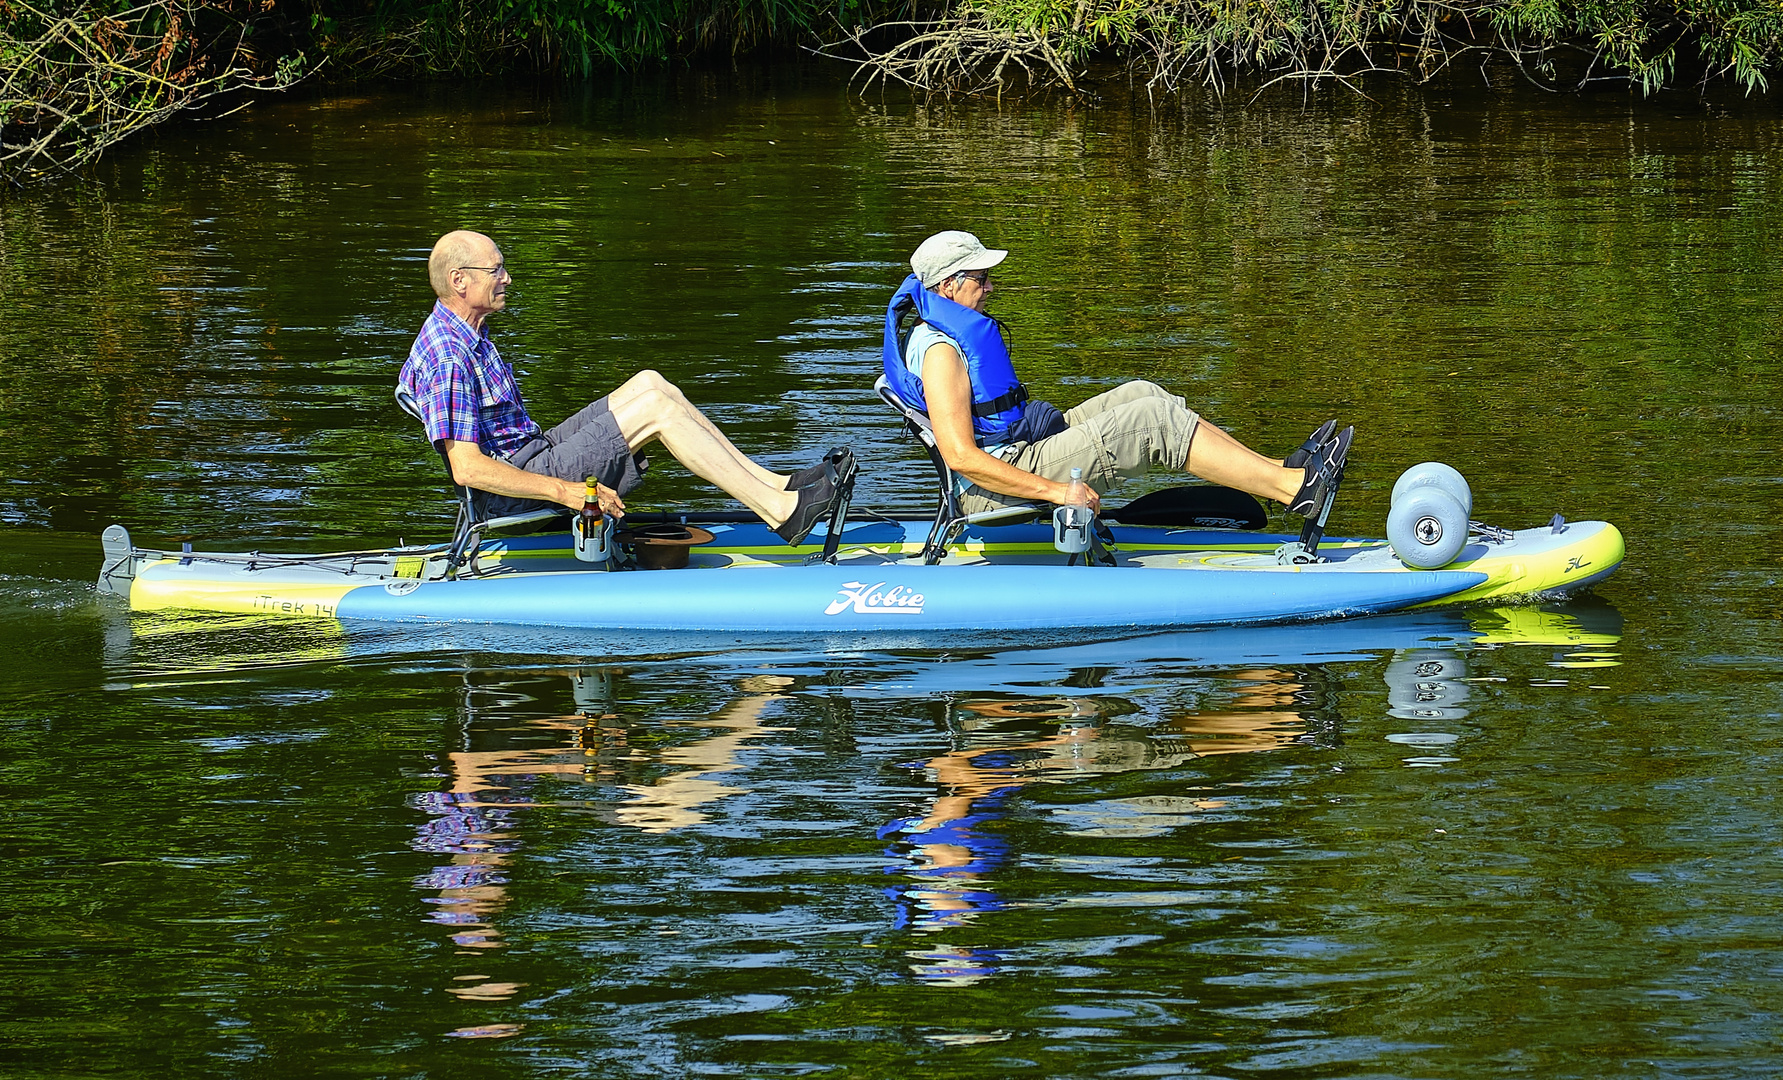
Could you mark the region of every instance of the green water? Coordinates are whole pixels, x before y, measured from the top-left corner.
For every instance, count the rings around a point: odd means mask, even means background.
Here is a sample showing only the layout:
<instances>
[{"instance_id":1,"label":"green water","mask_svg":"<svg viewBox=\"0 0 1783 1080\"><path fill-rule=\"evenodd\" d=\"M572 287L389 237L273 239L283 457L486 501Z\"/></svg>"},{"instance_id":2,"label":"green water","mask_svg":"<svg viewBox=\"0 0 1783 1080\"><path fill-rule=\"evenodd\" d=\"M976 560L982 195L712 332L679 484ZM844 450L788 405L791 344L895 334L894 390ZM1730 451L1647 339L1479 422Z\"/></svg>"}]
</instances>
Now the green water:
<instances>
[{"instance_id":1,"label":"green water","mask_svg":"<svg viewBox=\"0 0 1783 1080\"><path fill-rule=\"evenodd\" d=\"M97 183L0 199L0 838L4 838L0 1069L7 1076L807 1076L1758 1077L1780 1072L1782 638L1777 623L1783 134L1771 102L1494 97L1471 89L1281 100L925 107L853 96L824 72L785 69L535 94L481 86L264 103L223 122L172 128L106 158ZM537 416L549 424L643 366L663 370L762 461L787 469L848 441L864 463L857 504L922 510L929 481L871 391L880 314L910 249L932 230L961 226L1011 251L993 300L1036 392L1067 404L1126 376L1165 382L1243 439L1280 454L1333 414L1359 431L1334 531L1378 534L1398 471L1436 457L1470 476L1478 518L1506 525L1604 517L1628 535L1629 562L1591 596L1565 604L1109 641L639 639L456 626L424 632L131 615L94 597L98 530L116 520L142 540L303 549L439 536L450 524L437 461L389 399L393 374L430 304L423 259L439 232L463 225L492 233L516 276L509 309L492 324ZM665 460L628 502L636 509L731 504Z\"/></svg>"}]
</instances>

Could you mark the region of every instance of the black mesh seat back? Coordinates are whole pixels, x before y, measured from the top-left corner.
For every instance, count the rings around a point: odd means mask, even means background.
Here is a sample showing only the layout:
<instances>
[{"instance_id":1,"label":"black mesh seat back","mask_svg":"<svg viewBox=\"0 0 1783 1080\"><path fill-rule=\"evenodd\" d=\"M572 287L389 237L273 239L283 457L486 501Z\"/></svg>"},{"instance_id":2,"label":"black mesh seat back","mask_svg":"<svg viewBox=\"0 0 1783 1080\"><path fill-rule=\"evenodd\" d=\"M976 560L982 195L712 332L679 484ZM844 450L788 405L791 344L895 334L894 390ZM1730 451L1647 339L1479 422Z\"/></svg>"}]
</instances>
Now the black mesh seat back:
<instances>
[{"instance_id":1,"label":"black mesh seat back","mask_svg":"<svg viewBox=\"0 0 1783 1080\"><path fill-rule=\"evenodd\" d=\"M456 483L450 459L438 440L431 442L440 459L450 488L455 492L466 521L479 521L484 519L487 511L480 491ZM394 392L396 402L401 410L418 422L425 422L414 397L404 387L398 386Z\"/></svg>"},{"instance_id":2,"label":"black mesh seat back","mask_svg":"<svg viewBox=\"0 0 1783 1080\"><path fill-rule=\"evenodd\" d=\"M930 420L926 414L903 400L891 387L883 374L875 383L875 391L905 421L907 428L922 445L936 473L939 491L938 495L941 511L949 518L957 517L958 513L954 492L953 474L939 451Z\"/></svg>"}]
</instances>

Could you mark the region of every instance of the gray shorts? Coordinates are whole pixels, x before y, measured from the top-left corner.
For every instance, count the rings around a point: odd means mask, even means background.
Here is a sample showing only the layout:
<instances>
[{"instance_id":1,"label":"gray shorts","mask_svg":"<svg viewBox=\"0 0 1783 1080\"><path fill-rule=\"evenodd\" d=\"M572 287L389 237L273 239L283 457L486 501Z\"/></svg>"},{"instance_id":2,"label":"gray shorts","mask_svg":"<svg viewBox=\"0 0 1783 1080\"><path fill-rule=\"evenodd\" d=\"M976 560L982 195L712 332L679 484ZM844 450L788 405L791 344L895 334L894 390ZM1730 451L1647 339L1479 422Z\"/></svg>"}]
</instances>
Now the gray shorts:
<instances>
[{"instance_id":1,"label":"gray shorts","mask_svg":"<svg viewBox=\"0 0 1783 1080\"><path fill-rule=\"evenodd\" d=\"M528 472L579 483L591 475L623 496L639 485L650 465L646 456L629 448L605 395L550 430L522 445L508 459L509 463ZM557 504L485 493L483 503L485 512L491 516L503 516L543 508L555 508Z\"/></svg>"},{"instance_id":2,"label":"gray shorts","mask_svg":"<svg viewBox=\"0 0 1783 1080\"><path fill-rule=\"evenodd\" d=\"M1101 495L1123 479L1140 476L1152 465L1183 471L1199 417L1182 399L1147 381L1131 381L1091 398L1064 413L1069 429L1035 443L1015 445L1002 456L1017 468L1056 481L1067 481L1071 467L1082 468L1084 481ZM994 493L974 485L962 492L959 502L962 513L976 513L1027 501Z\"/></svg>"}]
</instances>

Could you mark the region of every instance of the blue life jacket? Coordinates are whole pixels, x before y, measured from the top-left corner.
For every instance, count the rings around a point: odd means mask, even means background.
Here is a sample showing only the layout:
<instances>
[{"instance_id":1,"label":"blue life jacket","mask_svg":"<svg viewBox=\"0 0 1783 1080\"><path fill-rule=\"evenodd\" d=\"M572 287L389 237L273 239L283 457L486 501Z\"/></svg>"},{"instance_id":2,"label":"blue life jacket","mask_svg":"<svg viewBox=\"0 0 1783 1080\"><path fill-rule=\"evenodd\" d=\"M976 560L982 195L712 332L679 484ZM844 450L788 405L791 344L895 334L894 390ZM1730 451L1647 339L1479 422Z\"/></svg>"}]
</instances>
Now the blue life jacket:
<instances>
[{"instance_id":1,"label":"blue life jacket","mask_svg":"<svg viewBox=\"0 0 1783 1080\"><path fill-rule=\"evenodd\" d=\"M973 432L979 446L1011 441L1007 433L1021 418L1028 393L1017 378L999 324L991 318L924 288L913 274L905 280L888 305L884 332L883 363L887 382L904 401L926 413L928 409L920 380L906 367L900 322L913 307L919 318L954 340L961 349L972 391Z\"/></svg>"}]
</instances>

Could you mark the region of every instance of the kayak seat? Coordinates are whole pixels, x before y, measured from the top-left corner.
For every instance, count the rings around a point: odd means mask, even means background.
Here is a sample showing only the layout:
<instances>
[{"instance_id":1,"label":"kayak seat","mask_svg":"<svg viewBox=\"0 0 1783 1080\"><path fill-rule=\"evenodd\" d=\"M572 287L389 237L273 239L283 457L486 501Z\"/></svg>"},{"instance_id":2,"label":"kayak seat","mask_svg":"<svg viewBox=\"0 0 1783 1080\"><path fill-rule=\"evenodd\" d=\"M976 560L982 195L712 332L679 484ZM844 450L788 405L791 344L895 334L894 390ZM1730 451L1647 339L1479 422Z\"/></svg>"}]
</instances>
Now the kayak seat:
<instances>
[{"instance_id":1,"label":"kayak seat","mask_svg":"<svg viewBox=\"0 0 1783 1080\"><path fill-rule=\"evenodd\" d=\"M874 384L875 392L903 419L905 432L922 446L937 474L939 491L933 524L921 552L924 564L933 564L945 556L948 545L968 526L974 524L1010 524L1034 519L1049 513L1052 507L1039 503L1026 503L968 515L960 513L957 497L955 475L940 453L928 415L900 398L882 374Z\"/></svg>"},{"instance_id":2,"label":"kayak seat","mask_svg":"<svg viewBox=\"0 0 1783 1080\"><path fill-rule=\"evenodd\" d=\"M484 504L484 492L455 483L450 462L443 448L434 443L446 472L448 483L457 493L458 509L453 538L447 549L446 577L479 576L477 557L485 533L527 527L536 528L545 522L569 517L569 510L547 508L513 515L489 517ZM417 402L403 387L395 389L395 399L399 408L417 421L423 421Z\"/></svg>"}]
</instances>

